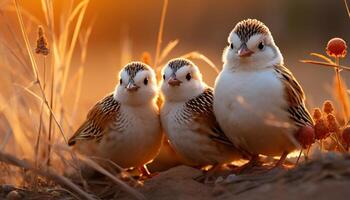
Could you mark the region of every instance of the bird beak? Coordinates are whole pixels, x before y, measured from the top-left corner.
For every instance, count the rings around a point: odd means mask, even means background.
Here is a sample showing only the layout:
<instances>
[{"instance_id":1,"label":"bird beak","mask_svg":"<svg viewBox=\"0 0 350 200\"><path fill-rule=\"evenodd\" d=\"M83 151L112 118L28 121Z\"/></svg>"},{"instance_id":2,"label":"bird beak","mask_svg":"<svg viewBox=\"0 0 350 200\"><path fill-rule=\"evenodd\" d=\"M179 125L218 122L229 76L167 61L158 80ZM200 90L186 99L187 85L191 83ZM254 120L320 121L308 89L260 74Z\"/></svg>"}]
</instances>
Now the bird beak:
<instances>
[{"instance_id":1,"label":"bird beak","mask_svg":"<svg viewBox=\"0 0 350 200\"><path fill-rule=\"evenodd\" d=\"M168 84L171 86L178 86L183 82L179 80L175 77L173 76L169 78L171 79L168 80Z\"/></svg>"},{"instance_id":2,"label":"bird beak","mask_svg":"<svg viewBox=\"0 0 350 200\"><path fill-rule=\"evenodd\" d=\"M254 52L248 49L246 45L247 44L243 44L239 49L238 52L238 56L241 57L247 57L251 56Z\"/></svg>"},{"instance_id":3,"label":"bird beak","mask_svg":"<svg viewBox=\"0 0 350 200\"><path fill-rule=\"evenodd\" d=\"M127 91L130 92L134 92L138 90L139 86L138 87L135 83L129 82L127 86L126 87Z\"/></svg>"}]
</instances>

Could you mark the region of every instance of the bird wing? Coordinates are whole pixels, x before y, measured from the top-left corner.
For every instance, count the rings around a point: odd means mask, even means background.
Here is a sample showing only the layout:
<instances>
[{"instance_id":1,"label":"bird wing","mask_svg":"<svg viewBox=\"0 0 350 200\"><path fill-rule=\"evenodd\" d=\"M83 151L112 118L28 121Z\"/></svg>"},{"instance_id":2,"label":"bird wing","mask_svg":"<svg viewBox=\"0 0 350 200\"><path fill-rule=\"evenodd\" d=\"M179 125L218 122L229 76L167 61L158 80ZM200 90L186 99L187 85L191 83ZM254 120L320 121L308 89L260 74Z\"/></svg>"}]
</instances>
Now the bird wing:
<instances>
[{"instance_id":1,"label":"bird wing","mask_svg":"<svg viewBox=\"0 0 350 200\"><path fill-rule=\"evenodd\" d=\"M194 126L193 128L197 129L197 131L208 134L210 138L216 141L230 146L234 146L232 142L229 140L220 127L217 121L213 111L213 89L208 87L203 93L196 97L188 101L185 106L185 113L191 113L195 122L201 125L198 127Z\"/></svg>"},{"instance_id":2,"label":"bird wing","mask_svg":"<svg viewBox=\"0 0 350 200\"><path fill-rule=\"evenodd\" d=\"M288 111L290 119L299 127L308 126L313 126L314 123L310 114L306 108L305 103L305 96L303 91L300 85L295 78L291 72L285 67L281 65L277 65L273 67L277 73L278 76L283 83L284 87L285 97L288 103Z\"/></svg>"},{"instance_id":3,"label":"bird wing","mask_svg":"<svg viewBox=\"0 0 350 200\"><path fill-rule=\"evenodd\" d=\"M75 144L77 140L89 140L94 139L98 142L109 127L108 124L109 124L118 118L119 114L120 104L119 102L115 100L113 94L110 94L102 99L91 108L84 123L80 127L70 139L69 138L68 144L70 146Z\"/></svg>"}]
</instances>

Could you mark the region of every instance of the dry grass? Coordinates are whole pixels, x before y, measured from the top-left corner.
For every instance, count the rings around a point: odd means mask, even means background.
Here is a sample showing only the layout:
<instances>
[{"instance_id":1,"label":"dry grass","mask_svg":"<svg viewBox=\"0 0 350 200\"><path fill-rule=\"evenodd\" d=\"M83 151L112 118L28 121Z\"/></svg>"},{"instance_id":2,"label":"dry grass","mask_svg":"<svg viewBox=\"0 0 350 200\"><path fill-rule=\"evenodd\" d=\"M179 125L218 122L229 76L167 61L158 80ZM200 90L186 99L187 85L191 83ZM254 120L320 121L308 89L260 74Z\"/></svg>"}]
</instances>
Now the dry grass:
<instances>
[{"instance_id":1,"label":"dry grass","mask_svg":"<svg viewBox=\"0 0 350 200\"><path fill-rule=\"evenodd\" d=\"M54 20L55 16L53 2L49 0L42 0L41 2L46 24L42 24L22 8L18 0L3 5L0 9L1 15L5 17L4 13L15 11L17 18L21 35L16 35L14 27L9 24L5 27L15 42L15 47L7 41L1 41L8 54L3 56L7 63L1 63L8 72L8 77L1 77L3 82L14 90L3 91L0 95L1 110L2 130L9 130L5 140L13 144L2 143L0 158L2 162L31 171L38 175L28 179L22 178L11 183L20 186L26 185L33 189L37 190L39 179L46 178L47 187L52 187L48 184L52 181L85 199L95 199L94 195L64 176L66 169L79 169L74 154L70 149L52 148L58 145L66 145L67 137L72 131L71 125L76 117L77 113L87 52L87 46L91 32L92 26L83 29L82 26L85 14L89 1L85 0L81 1L75 5L71 4L72 8L62 16L62 31L56 35ZM50 55L34 55L33 39L28 36L28 28L25 21L32 22L34 27L41 26L46 29L50 51ZM137 191L100 166L93 160L79 156L80 160L108 177L123 190L138 199L145 199ZM69 80L69 75L72 61L73 53L77 51L77 44L81 47L81 63L76 74ZM67 85L74 83L77 86L73 106L68 108L64 101L66 93ZM70 113L65 111L70 109Z\"/></svg>"},{"instance_id":2,"label":"dry grass","mask_svg":"<svg viewBox=\"0 0 350 200\"><path fill-rule=\"evenodd\" d=\"M41 8L45 18L44 24L22 8L19 0L13 0L0 4L0 17L4 18L5 30L9 35L9 40L1 39L0 48L4 50L5 54L0 56L0 66L5 70L0 79L2 86L0 96L0 130L3 140L0 144L0 161L6 165L1 175L0 184L10 183L20 187L25 186L32 190L41 190L46 187L50 188L59 185L65 188L75 198L96 199L98 195L89 190L89 185L94 185L81 178L81 183L74 182L65 176L68 168L74 170L76 174L80 174L80 163L85 164L105 175L112 182L122 190L138 199L145 199L142 195L122 180L123 173L118 175L112 170L104 168L91 159L80 155L76 155L66 146L67 138L73 131L73 125L80 116L78 111L84 74L84 66L88 52L87 48L92 29L92 22L88 27L83 26L86 12L90 0L82 0L76 3L70 3L70 8L60 15L55 14L53 0L41 0ZM169 42L163 47L163 33L169 0L164 0L163 7L161 13L155 55L145 52L141 59L154 67L159 79L162 67L168 59L168 55L179 45L179 38ZM50 52L48 56L33 54L35 39L30 37L29 31L41 25L47 34ZM338 121L348 121L350 110L349 101L346 86L341 80L340 76L337 76L337 99L343 105L344 118ZM344 66L320 54L311 54L324 61L303 60L303 62L315 64L335 69L349 71L350 67ZM178 56L203 61L214 71L219 74L219 70L208 57L195 50ZM128 35L125 35L121 58L123 64L129 62L132 54ZM76 73L72 74L72 62L74 53L80 53L80 64ZM68 105L65 98L69 95L67 87L72 85L76 86L72 105ZM6 21L6 13L15 12L19 24L13 25ZM28 170L36 174L28 179L20 170ZM60 18L60 31L56 30L55 18ZM18 27L21 35L15 34ZM120 170L118 166L112 163L115 169ZM44 178L44 185L38 183ZM335 136L334 140L339 143L339 139ZM77 51L80 44L80 52Z\"/></svg>"},{"instance_id":3,"label":"dry grass","mask_svg":"<svg viewBox=\"0 0 350 200\"><path fill-rule=\"evenodd\" d=\"M0 131L5 132L1 146L0 161L7 164L8 174L18 168L31 171L36 175L29 178L17 172L11 183L10 178L3 177L4 183L10 183L20 187L26 187L33 190L41 190L46 187L52 187L52 182L65 188L74 198L78 196L87 199L93 199L97 197L88 188L90 183L82 178L81 183L75 183L65 177L67 169L76 170L79 175L80 162L85 164L105 175L122 190L138 199L145 198L133 188L120 179L119 175L102 167L93 160L79 155L75 155L66 145L68 136L74 131L73 126L79 116L78 111L84 74L84 66L87 55L87 48L92 29L92 22L88 27L83 27L86 11L90 0L82 0L76 3L70 3L69 8L59 16L55 13L53 0L41 0L41 8L45 18L44 24L21 7L21 1L13 0L1 4L0 14L4 21L6 30L12 40L1 40L1 47L6 53L1 57L0 64L6 71L0 78L4 89L0 94ZM168 55L179 43L179 39L169 42L162 50L163 33L168 4L168 0L164 0L163 8L161 13L156 50L153 64L151 60L151 56L148 52L147 62L155 68L159 77L161 67L165 64ZM40 26L47 37L49 54L33 54L35 39L28 33ZM211 60L198 52L191 52L182 56L188 58L201 59L217 72L218 70ZM122 59L125 64L131 60L130 39L125 36ZM78 52L77 45L80 45L80 64L76 73L71 75L73 55ZM68 94L67 85L76 85L73 105L68 105L65 100ZM16 14L18 24L10 24L6 19L6 15L13 12ZM59 18L60 31L57 31L56 18ZM21 35L16 34L17 25L20 31ZM39 183L44 179L46 186ZM2 172L5 176L7 172Z\"/></svg>"}]
</instances>

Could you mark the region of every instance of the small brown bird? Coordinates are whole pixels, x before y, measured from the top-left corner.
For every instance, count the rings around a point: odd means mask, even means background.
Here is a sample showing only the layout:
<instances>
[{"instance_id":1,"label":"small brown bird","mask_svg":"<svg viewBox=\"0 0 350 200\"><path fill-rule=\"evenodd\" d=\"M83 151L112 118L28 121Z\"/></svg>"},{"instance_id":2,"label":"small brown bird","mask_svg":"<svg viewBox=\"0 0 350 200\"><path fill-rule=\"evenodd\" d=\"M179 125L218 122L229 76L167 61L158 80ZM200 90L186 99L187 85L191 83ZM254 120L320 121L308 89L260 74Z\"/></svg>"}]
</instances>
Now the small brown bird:
<instances>
[{"instance_id":1,"label":"small brown bird","mask_svg":"<svg viewBox=\"0 0 350 200\"><path fill-rule=\"evenodd\" d=\"M295 136L299 129L313 126L313 121L305 105L305 96L301 86L291 72L284 66L282 54L276 45L270 32L267 26L261 22L255 19L247 19L238 23L229 35L228 40L229 45L226 48L223 55L224 64L223 69L216 80L214 97L214 111L220 125L227 136L234 144L250 153L255 158L260 154L271 156L282 156L278 165L282 164L288 153L296 149L298 145L296 141Z\"/></svg>"},{"instance_id":2,"label":"small brown bird","mask_svg":"<svg viewBox=\"0 0 350 200\"><path fill-rule=\"evenodd\" d=\"M161 84L161 91L164 98L164 103L161 109L161 120L163 127L172 147L187 164L193 166L202 166L211 165L216 166L233 161L241 157L241 154L224 134L218 124L213 112L213 90L202 81L202 76L197 66L189 60L181 58L170 60L163 69L163 80Z\"/></svg>"},{"instance_id":3,"label":"small brown bird","mask_svg":"<svg viewBox=\"0 0 350 200\"><path fill-rule=\"evenodd\" d=\"M157 85L154 71L148 65L138 62L131 62L125 66L119 74L120 80L114 92L108 95L91 108L85 121L76 132L69 140L69 146L73 145L77 151L88 156L100 157L105 159L109 159L124 168L141 168L158 154L162 139L162 135L159 116L159 111L156 104L157 90Z\"/></svg>"}]
</instances>

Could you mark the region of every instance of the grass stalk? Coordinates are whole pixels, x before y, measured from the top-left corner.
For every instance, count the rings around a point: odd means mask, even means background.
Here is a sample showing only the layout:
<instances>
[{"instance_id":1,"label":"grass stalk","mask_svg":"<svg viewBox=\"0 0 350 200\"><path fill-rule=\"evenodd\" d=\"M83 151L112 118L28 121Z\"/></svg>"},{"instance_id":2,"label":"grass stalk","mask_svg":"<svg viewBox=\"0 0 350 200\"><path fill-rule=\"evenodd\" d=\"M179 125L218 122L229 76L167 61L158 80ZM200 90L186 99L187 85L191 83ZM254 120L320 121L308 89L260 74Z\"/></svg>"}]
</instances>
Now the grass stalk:
<instances>
[{"instance_id":1,"label":"grass stalk","mask_svg":"<svg viewBox=\"0 0 350 200\"><path fill-rule=\"evenodd\" d=\"M123 190L134 197L139 200L145 200L146 198L140 193L136 190L131 187L121 180L117 178L112 174L106 170L102 167L92 160L88 158L83 156L79 156L79 159L86 164L94 169L98 171L104 175L109 178L115 183L120 186Z\"/></svg>"},{"instance_id":2,"label":"grass stalk","mask_svg":"<svg viewBox=\"0 0 350 200\"><path fill-rule=\"evenodd\" d=\"M344 2L346 9L349 19L350 19L350 12L349 7L347 1L348 0L344 0Z\"/></svg>"},{"instance_id":3,"label":"grass stalk","mask_svg":"<svg viewBox=\"0 0 350 200\"><path fill-rule=\"evenodd\" d=\"M160 55L162 40L163 38L164 24L167 11L168 4L168 0L164 0L161 16L157 39L156 50L154 62L154 68L157 68L159 63L158 62L159 57Z\"/></svg>"},{"instance_id":4,"label":"grass stalk","mask_svg":"<svg viewBox=\"0 0 350 200\"><path fill-rule=\"evenodd\" d=\"M48 146L47 157L48 155L47 162L47 166L51 165L50 164L51 145L51 140L53 129L52 125L53 115L54 114L50 113L49 118L49 122L48 139ZM50 97L50 106L53 110L54 95L55 77L55 71L53 68L51 71L51 80Z\"/></svg>"},{"instance_id":5,"label":"grass stalk","mask_svg":"<svg viewBox=\"0 0 350 200\"><path fill-rule=\"evenodd\" d=\"M341 68L337 67L335 69L336 80L337 90L338 90L337 93L340 101L343 108L343 118L345 122L346 123L348 119L349 115L348 111L349 109L347 105L346 99L345 94L346 96L346 91L344 90L343 85L340 74L340 69ZM335 64L338 66L339 66L339 57L336 57L335 60Z\"/></svg>"},{"instance_id":6,"label":"grass stalk","mask_svg":"<svg viewBox=\"0 0 350 200\"><path fill-rule=\"evenodd\" d=\"M310 60L300 60L300 62L305 63L313 64L327 67L335 68L339 68L339 70L345 70L350 71L350 67L345 66L341 65L332 64L327 62L316 61Z\"/></svg>"},{"instance_id":7,"label":"grass stalk","mask_svg":"<svg viewBox=\"0 0 350 200\"><path fill-rule=\"evenodd\" d=\"M50 113L51 118L55 121L59 129L61 134L64 139L65 143L67 143L67 140L64 134L63 130L61 126L57 120L53 112L51 105L49 105L42 83L38 74L38 68L32 51L27 34L26 34L22 16L18 0L14 0L17 15L20 25L20 27L23 38L24 39L27 51L30 58L31 64L35 78L36 81L35 81L39 87L40 93L41 91L41 96L42 100L45 104Z\"/></svg>"},{"instance_id":8,"label":"grass stalk","mask_svg":"<svg viewBox=\"0 0 350 200\"><path fill-rule=\"evenodd\" d=\"M209 65L211 69L212 68L216 73L217 74L221 73L220 72L220 71L210 59L202 54L196 51L193 51L181 56L181 57L185 58L194 59L198 59L203 61Z\"/></svg>"},{"instance_id":9,"label":"grass stalk","mask_svg":"<svg viewBox=\"0 0 350 200\"><path fill-rule=\"evenodd\" d=\"M21 160L9 154L4 153L0 151L0 161L3 162L22 168L26 170L29 170L39 175L47 178L52 180L57 183L68 188L86 199L91 200L95 200L95 198L91 195L82 190L82 189L67 178L58 174L52 170L48 169L44 170L40 170L33 166L28 162L24 160Z\"/></svg>"},{"instance_id":10,"label":"grass stalk","mask_svg":"<svg viewBox=\"0 0 350 200\"><path fill-rule=\"evenodd\" d=\"M86 59L87 53L87 49L88 43L91 33L92 29L92 25L90 25L85 34L84 37L81 37L80 44L82 50L81 55L81 64L79 67L77 77L78 80L77 87L76 95L74 101L71 117L71 120L75 121L77 111L78 109L78 104L80 99L82 88L82 84L84 72L84 66Z\"/></svg>"},{"instance_id":11,"label":"grass stalk","mask_svg":"<svg viewBox=\"0 0 350 200\"><path fill-rule=\"evenodd\" d=\"M40 141L42 131L43 121L43 115L44 103L42 102L41 104L39 124L39 128L38 133L35 144L35 166L38 167L37 163L38 163L39 156L37 155L39 155L39 151Z\"/></svg>"},{"instance_id":12,"label":"grass stalk","mask_svg":"<svg viewBox=\"0 0 350 200\"><path fill-rule=\"evenodd\" d=\"M65 65L63 75L61 93L61 95L62 97L65 91L68 78L69 71L72 58L73 54L78 38L79 34L82 24L85 14L89 1L90 0L86 0L81 3L84 3L79 14L73 33L72 39L70 45L68 49L67 57L65 57Z\"/></svg>"}]
</instances>

